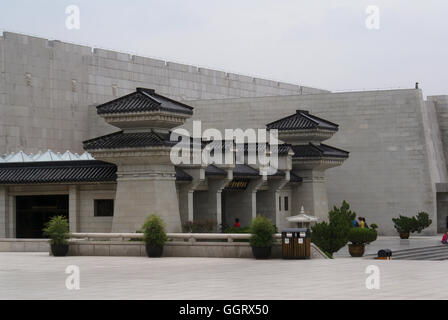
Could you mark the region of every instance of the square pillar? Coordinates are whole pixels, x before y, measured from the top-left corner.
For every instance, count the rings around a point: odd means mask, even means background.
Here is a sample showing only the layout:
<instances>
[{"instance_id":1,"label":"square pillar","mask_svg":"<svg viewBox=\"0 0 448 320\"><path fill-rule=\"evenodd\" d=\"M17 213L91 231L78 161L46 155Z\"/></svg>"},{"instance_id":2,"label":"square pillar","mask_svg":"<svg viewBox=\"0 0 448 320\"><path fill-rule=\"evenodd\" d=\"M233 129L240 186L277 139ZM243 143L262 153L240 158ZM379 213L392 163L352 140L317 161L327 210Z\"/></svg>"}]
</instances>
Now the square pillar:
<instances>
[{"instance_id":1,"label":"square pillar","mask_svg":"<svg viewBox=\"0 0 448 320\"><path fill-rule=\"evenodd\" d=\"M188 205L188 221L189 221L193 222L194 218L194 190L189 190L188 193L188 199L187 197Z\"/></svg>"},{"instance_id":2,"label":"square pillar","mask_svg":"<svg viewBox=\"0 0 448 320\"><path fill-rule=\"evenodd\" d=\"M16 197L14 196L8 196L8 210L9 214L8 223L8 232L7 237L11 238L15 238L16 236Z\"/></svg>"},{"instance_id":3,"label":"square pillar","mask_svg":"<svg viewBox=\"0 0 448 320\"><path fill-rule=\"evenodd\" d=\"M8 220L9 216L8 205L8 200L7 187L1 186L0 189L0 238L6 238L8 233Z\"/></svg>"},{"instance_id":4,"label":"square pillar","mask_svg":"<svg viewBox=\"0 0 448 320\"><path fill-rule=\"evenodd\" d=\"M306 213L320 218L321 220L326 221L328 217L328 210L329 212L325 175L323 170L317 170L312 169L306 170L295 171L295 173L304 179L300 185L293 189L293 198L296 203L292 204L296 206L293 210L297 211L303 206Z\"/></svg>"},{"instance_id":5,"label":"square pillar","mask_svg":"<svg viewBox=\"0 0 448 320\"><path fill-rule=\"evenodd\" d=\"M80 203L79 186L75 185L71 185L73 186L69 186L69 225L70 231L71 233L80 232L80 228L79 227L80 223L79 218L80 220Z\"/></svg>"}]
</instances>

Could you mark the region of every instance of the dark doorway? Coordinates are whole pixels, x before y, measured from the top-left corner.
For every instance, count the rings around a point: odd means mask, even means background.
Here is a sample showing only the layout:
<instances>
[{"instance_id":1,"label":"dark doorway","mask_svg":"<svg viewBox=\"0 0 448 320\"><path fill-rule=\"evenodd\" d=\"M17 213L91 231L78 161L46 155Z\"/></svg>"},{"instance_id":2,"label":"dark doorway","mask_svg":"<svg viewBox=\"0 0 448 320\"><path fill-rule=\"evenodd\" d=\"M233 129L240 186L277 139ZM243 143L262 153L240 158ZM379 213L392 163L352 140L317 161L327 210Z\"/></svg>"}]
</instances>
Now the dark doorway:
<instances>
[{"instance_id":1,"label":"dark doorway","mask_svg":"<svg viewBox=\"0 0 448 320\"><path fill-rule=\"evenodd\" d=\"M69 200L68 195L41 195L37 196L16 196L16 238L44 238L42 230L46 222L48 222L54 215L62 215L68 218L68 212Z\"/></svg>"}]
</instances>

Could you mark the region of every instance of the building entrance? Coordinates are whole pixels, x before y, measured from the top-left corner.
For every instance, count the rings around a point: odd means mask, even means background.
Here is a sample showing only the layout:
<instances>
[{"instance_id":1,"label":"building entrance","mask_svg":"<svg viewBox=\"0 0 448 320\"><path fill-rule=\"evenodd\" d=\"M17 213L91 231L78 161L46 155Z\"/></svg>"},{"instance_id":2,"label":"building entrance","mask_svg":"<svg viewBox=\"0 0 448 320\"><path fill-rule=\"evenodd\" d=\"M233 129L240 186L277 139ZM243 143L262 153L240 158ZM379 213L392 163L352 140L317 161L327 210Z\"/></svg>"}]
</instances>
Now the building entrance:
<instances>
[{"instance_id":1,"label":"building entrance","mask_svg":"<svg viewBox=\"0 0 448 320\"><path fill-rule=\"evenodd\" d=\"M54 216L61 215L68 218L69 211L68 213L69 202L68 195L40 195L36 196L16 196L16 238L44 238L42 230L47 222Z\"/></svg>"}]
</instances>

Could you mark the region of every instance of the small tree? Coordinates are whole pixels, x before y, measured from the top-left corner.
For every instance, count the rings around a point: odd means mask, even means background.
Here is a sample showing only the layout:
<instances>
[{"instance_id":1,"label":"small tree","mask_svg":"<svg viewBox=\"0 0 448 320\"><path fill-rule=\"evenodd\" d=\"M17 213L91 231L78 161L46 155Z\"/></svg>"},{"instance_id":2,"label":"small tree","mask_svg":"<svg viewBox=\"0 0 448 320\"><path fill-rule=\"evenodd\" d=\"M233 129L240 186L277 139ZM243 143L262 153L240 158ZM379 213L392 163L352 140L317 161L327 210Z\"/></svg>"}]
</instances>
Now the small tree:
<instances>
[{"instance_id":1,"label":"small tree","mask_svg":"<svg viewBox=\"0 0 448 320\"><path fill-rule=\"evenodd\" d=\"M45 227L43 230L44 235L50 237L50 243L54 245L63 245L68 244L69 234L69 223L66 217L62 216L53 216L49 222L47 222Z\"/></svg>"},{"instance_id":2,"label":"small tree","mask_svg":"<svg viewBox=\"0 0 448 320\"><path fill-rule=\"evenodd\" d=\"M348 241L348 234L352 227L352 222L356 217L356 213L350 210L349 204L344 200L340 208L335 206L329 213L329 222L322 222L312 226L311 241L324 251L332 255L346 245Z\"/></svg>"},{"instance_id":3,"label":"small tree","mask_svg":"<svg viewBox=\"0 0 448 320\"><path fill-rule=\"evenodd\" d=\"M394 226L399 233L413 233L416 227L416 221L414 217L410 217L399 215L399 217L397 218L392 218L392 220L394 224Z\"/></svg>"},{"instance_id":4,"label":"small tree","mask_svg":"<svg viewBox=\"0 0 448 320\"><path fill-rule=\"evenodd\" d=\"M251 225L250 230L251 233L250 244L253 247L271 247L273 242L273 236L276 230L268 218L261 216L257 216L259 217L254 218Z\"/></svg>"},{"instance_id":5,"label":"small tree","mask_svg":"<svg viewBox=\"0 0 448 320\"><path fill-rule=\"evenodd\" d=\"M416 232L421 233L425 228L429 227L432 223L432 221L429 217L428 213L424 212L419 212L416 217L416 222L417 220L415 231L413 232Z\"/></svg>"},{"instance_id":6,"label":"small tree","mask_svg":"<svg viewBox=\"0 0 448 320\"><path fill-rule=\"evenodd\" d=\"M154 247L163 246L167 240L165 229L165 224L163 220L158 216L152 213L146 220L142 228L144 235L144 241L149 245Z\"/></svg>"},{"instance_id":7,"label":"small tree","mask_svg":"<svg viewBox=\"0 0 448 320\"><path fill-rule=\"evenodd\" d=\"M416 215L418 216L410 217L400 215L398 218L392 218L394 226L399 233L415 233L413 232L421 233L424 229L428 227L432 224L432 220L429 219L429 215L425 212L420 212Z\"/></svg>"},{"instance_id":8,"label":"small tree","mask_svg":"<svg viewBox=\"0 0 448 320\"><path fill-rule=\"evenodd\" d=\"M351 228L348 235L348 241L355 245L363 245L368 244L376 240L377 238L377 233L375 229L363 228Z\"/></svg>"}]
</instances>

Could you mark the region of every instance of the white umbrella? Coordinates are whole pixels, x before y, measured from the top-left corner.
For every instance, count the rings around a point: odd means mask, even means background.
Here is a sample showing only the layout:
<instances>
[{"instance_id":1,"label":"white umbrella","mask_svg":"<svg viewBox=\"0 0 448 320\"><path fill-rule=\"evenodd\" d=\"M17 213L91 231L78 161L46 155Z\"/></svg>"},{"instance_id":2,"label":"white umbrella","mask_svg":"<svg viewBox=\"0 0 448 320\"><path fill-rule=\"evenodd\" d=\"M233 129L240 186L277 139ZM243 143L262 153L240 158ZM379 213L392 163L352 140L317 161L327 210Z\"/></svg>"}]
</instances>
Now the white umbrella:
<instances>
[{"instance_id":1,"label":"white umbrella","mask_svg":"<svg viewBox=\"0 0 448 320\"><path fill-rule=\"evenodd\" d=\"M291 216L286 218L289 222L300 223L306 223L317 222L318 220L318 218L317 217L304 214L298 214L300 215Z\"/></svg>"}]
</instances>

